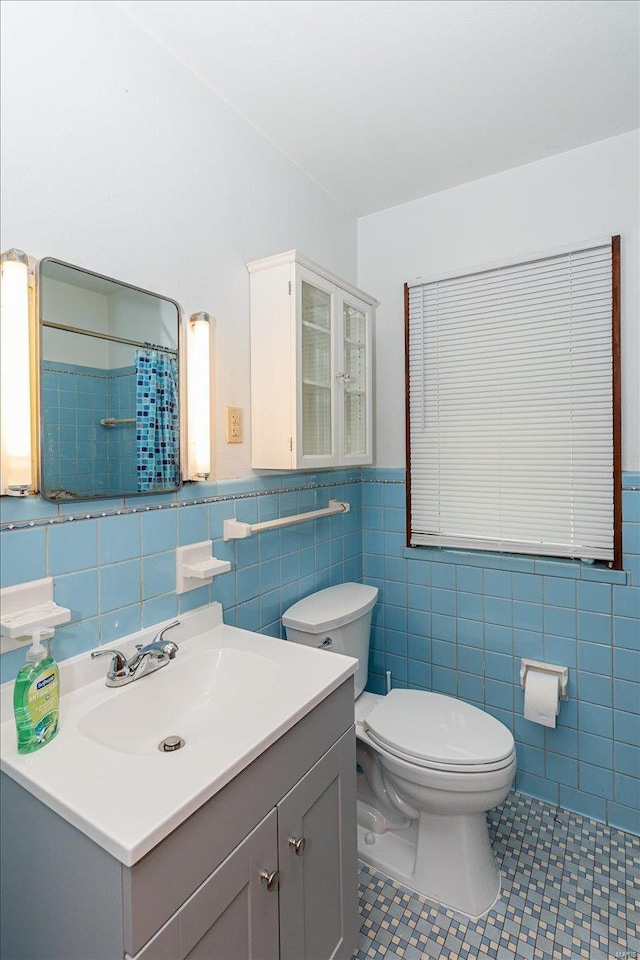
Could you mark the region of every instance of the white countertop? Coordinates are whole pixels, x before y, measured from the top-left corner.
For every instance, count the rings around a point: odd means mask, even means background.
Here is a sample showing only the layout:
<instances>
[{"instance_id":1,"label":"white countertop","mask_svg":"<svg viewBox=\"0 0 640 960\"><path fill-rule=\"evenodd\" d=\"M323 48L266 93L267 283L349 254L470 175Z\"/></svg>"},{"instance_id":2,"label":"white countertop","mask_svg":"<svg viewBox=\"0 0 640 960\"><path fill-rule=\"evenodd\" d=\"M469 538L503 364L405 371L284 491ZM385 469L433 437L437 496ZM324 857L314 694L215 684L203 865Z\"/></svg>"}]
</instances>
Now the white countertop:
<instances>
[{"instance_id":1,"label":"white countertop","mask_svg":"<svg viewBox=\"0 0 640 960\"><path fill-rule=\"evenodd\" d=\"M227 626L222 621L222 608L216 603L181 617L181 624L166 635L180 646L176 659L155 673L119 688L107 688L104 682L110 659L91 660L88 652L60 663L60 732L52 742L31 755L18 755L12 704L13 681L0 686L0 769L124 864L131 867L348 678L357 668L357 660ZM252 682L223 690L227 701L233 696L235 708L232 723L222 707L216 714L215 687L207 691L206 676L199 677L199 697L209 696L211 719L205 728L186 722L190 734L180 729L180 720L172 719L170 696L174 684L194 674L194 664L207 666L220 656L239 659L248 653L264 659L264 685L259 663ZM157 691L163 691L157 734L147 715L142 719L153 728L153 744L132 729L133 752L111 748L86 735L88 713L98 719L104 711L117 718L119 699L124 717L130 716L133 693L141 703ZM156 749L156 742L171 734L185 736L185 748L166 755ZM115 644L128 656L137 642L148 642L155 630L147 629Z\"/></svg>"}]
</instances>

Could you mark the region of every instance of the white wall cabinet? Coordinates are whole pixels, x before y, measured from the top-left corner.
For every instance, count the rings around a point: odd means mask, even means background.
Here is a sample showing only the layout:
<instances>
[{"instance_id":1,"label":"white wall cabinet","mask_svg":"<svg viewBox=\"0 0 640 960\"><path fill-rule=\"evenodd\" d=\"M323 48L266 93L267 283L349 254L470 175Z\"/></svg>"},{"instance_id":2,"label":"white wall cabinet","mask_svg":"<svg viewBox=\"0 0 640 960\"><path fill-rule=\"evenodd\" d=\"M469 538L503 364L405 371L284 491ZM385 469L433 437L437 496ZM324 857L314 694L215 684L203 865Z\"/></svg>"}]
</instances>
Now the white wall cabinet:
<instances>
[{"instance_id":1,"label":"white wall cabinet","mask_svg":"<svg viewBox=\"0 0 640 960\"><path fill-rule=\"evenodd\" d=\"M355 774L355 729L353 725L353 680L340 686L135 865L127 868L3 773L1 873L3 909L0 956L18 960L49 960L52 956L75 960L322 960L348 960L358 946L358 925Z\"/></svg>"},{"instance_id":2,"label":"white wall cabinet","mask_svg":"<svg viewBox=\"0 0 640 960\"><path fill-rule=\"evenodd\" d=\"M373 324L376 300L293 251L280 255L249 263L251 298L251 420L252 468L259 469L289 470L372 464Z\"/></svg>"}]
</instances>

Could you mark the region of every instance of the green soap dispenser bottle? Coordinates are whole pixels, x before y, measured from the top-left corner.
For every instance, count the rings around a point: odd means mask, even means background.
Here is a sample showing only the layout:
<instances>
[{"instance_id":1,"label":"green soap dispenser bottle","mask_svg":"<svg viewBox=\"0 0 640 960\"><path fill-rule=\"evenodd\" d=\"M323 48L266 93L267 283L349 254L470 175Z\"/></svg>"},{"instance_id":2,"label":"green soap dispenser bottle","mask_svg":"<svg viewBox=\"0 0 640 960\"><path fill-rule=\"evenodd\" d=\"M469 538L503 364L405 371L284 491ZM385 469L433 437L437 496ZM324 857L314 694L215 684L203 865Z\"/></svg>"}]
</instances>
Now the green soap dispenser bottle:
<instances>
[{"instance_id":1,"label":"green soap dispenser bottle","mask_svg":"<svg viewBox=\"0 0 640 960\"><path fill-rule=\"evenodd\" d=\"M32 636L32 645L28 650L25 665L18 671L14 688L14 710L18 741L18 752L22 754L32 753L48 743L57 735L59 723L59 675L58 666L41 642L41 637L46 633L52 636L52 631L35 631Z\"/></svg>"}]
</instances>

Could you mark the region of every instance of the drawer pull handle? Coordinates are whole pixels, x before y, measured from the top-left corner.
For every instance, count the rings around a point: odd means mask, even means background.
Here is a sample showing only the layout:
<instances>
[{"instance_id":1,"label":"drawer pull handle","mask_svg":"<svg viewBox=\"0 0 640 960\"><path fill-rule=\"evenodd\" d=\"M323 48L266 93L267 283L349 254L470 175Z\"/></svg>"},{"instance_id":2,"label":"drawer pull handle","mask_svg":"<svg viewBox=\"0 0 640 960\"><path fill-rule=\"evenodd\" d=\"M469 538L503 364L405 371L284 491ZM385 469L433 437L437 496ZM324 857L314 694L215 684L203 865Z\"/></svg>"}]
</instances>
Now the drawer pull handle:
<instances>
[{"instance_id":1,"label":"drawer pull handle","mask_svg":"<svg viewBox=\"0 0 640 960\"><path fill-rule=\"evenodd\" d=\"M300 857L304 852L306 844L306 840L305 837L296 838L291 836L288 840L289 847L294 850L296 856Z\"/></svg>"},{"instance_id":2,"label":"drawer pull handle","mask_svg":"<svg viewBox=\"0 0 640 960\"><path fill-rule=\"evenodd\" d=\"M271 892L278 889L279 883L279 871L277 870L270 872L264 869L260 874L261 881L266 884L267 891Z\"/></svg>"}]
</instances>

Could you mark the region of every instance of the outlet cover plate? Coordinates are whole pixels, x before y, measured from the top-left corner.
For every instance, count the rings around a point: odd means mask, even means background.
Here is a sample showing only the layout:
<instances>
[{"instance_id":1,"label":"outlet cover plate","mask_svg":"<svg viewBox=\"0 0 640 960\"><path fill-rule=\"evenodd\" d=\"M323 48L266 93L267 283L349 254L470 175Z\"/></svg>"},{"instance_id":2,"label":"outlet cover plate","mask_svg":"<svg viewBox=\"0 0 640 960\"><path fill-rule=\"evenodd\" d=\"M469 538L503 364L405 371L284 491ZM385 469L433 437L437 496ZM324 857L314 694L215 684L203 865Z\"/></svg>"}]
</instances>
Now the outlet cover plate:
<instances>
[{"instance_id":1,"label":"outlet cover plate","mask_svg":"<svg viewBox=\"0 0 640 960\"><path fill-rule=\"evenodd\" d=\"M230 444L243 443L243 421L242 408L238 407L226 406L226 442Z\"/></svg>"}]
</instances>

